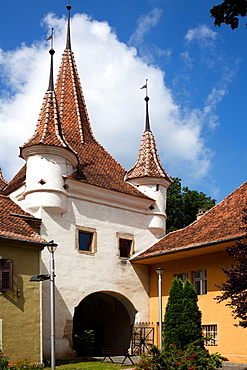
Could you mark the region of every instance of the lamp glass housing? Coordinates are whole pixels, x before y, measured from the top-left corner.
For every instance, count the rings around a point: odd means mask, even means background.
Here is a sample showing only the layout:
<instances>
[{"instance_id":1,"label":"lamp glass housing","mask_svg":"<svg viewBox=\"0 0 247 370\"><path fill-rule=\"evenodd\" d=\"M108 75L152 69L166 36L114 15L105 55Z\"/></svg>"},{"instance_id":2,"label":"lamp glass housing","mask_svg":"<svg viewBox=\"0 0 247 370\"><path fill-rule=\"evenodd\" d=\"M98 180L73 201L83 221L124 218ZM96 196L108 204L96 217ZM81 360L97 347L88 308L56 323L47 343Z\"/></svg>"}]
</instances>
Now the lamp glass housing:
<instances>
[{"instance_id":1,"label":"lamp glass housing","mask_svg":"<svg viewBox=\"0 0 247 370\"><path fill-rule=\"evenodd\" d=\"M164 268L156 268L156 272L158 275L162 275L164 271Z\"/></svg>"},{"instance_id":2,"label":"lamp glass housing","mask_svg":"<svg viewBox=\"0 0 247 370\"><path fill-rule=\"evenodd\" d=\"M54 253L56 250L58 245L57 244L52 242L53 243L50 243L46 245L48 250L50 253Z\"/></svg>"}]
</instances>

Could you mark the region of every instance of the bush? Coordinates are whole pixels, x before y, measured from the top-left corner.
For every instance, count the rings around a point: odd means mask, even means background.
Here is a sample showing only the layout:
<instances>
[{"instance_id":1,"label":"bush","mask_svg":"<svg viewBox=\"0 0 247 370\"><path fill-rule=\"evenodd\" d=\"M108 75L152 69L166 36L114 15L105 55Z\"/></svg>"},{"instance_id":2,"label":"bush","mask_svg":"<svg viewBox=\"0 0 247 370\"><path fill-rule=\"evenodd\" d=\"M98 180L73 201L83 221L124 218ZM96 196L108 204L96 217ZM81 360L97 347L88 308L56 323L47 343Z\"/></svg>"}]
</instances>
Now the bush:
<instances>
[{"instance_id":1,"label":"bush","mask_svg":"<svg viewBox=\"0 0 247 370\"><path fill-rule=\"evenodd\" d=\"M7 357L3 354L1 348L0 351L0 370L3 370L7 368L8 364L8 357Z\"/></svg>"},{"instance_id":2,"label":"bush","mask_svg":"<svg viewBox=\"0 0 247 370\"><path fill-rule=\"evenodd\" d=\"M39 364L32 362L31 362L26 359L24 359L17 362L14 362L8 365L8 369L11 370L25 370L23 369L32 370L36 369L35 370L43 368Z\"/></svg>"},{"instance_id":3,"label":"bush","mask_svg":"<svg viewBox=\"0 0 247 370\"><path fill-rule=\"evenodd\" d=\"M136 368L136 370L213 370L222 367L222 361L229 361L218 353L211 354L206 350L196 343L187 346L186 350L179 350L175 344L170 344L169 348L165 350L161 351L155 346L151 346L149 353L141 356L141 359Z\"/></svg>"},{"instance_id":4,"label":"bush","mask_svg":"<svg viewBox=\"0 0 247 370\"><path fill-rule=\"evenodd\" d=\"M94 345L95 335L93 330L84 330L82 334L81 335L75 334L74 338L75 344L75 348L78 356L85 356L86 358L94 353Z\"/></svg>"}]
</instances>

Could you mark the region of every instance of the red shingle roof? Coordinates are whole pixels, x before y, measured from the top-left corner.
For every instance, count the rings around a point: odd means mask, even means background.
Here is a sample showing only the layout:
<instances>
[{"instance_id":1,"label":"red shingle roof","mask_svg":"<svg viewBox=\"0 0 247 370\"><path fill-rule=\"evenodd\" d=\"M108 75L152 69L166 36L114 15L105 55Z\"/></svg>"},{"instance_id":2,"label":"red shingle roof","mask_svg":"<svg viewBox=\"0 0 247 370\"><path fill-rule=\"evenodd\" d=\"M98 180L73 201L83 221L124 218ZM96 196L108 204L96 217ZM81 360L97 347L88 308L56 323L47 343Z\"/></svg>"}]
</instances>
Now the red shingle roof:
<instances>
[{"instance_id":1,"label":"red shingle roof","mask_svg":"<svg viewBox=\"0 0 247 370\"><path fill-rule=\"evenodd\" d=\"M22 153L24 148L33 146L34 145L46 145L51 146L62 147L71 150L68 145L63 138L60 125L57 104L55 92L51 90L48 90L45 95L43 103L38 121L34 135L20 148L20 156L23 157Z\"/></svg>"},{"instance_id":2,"label":"red shingle roof","mask_svg":"<svg viewBox=\"0 0 247 370\"><path fill-rule=\"evenodd\" d=\"M3 190L3 194L8 195L19 188L24 184L26 177L26 163L18 172Z\"/></svg>"},{"instance_id":3,"label":"red shingle roof","mask_svg":"<svg viewBox=\"0 0 247 370\"><path fill-rule=\"evenodd\" d=\"M5 182L5 178L4 180L2 173L2 171L0 168L0 193L2 193L2 191L7 185L8 184L6 180Z\"/></svg>"},{"instance_id":4,"label":"red shingle roof","mask_svg":"<svg viewBox=\"0 0 247 370\"><path fill-rule=\"evenodd\" d=\"M168 175L163 167L159 158L154 137L153 133L149 130L147 130L143 133L141 143L137 160L134 166L128 171L126 176L126 180L137 178L149 177L156 178L164 178L171 183L173 182Z\"/></svg>"},{"instance_id":5,"label":"red shingle roof","mask_svg":"<svg viewBox=\"0 0 247 370\"><path fill-rule=\"evenodd\" d=\"M32 217L31 215L25 212L16 204L8 197L0 194L0 237L15 239L26 241L34 242L47 243L44 239L40 237L24 219L17 217L11 215L11 213L16 214Z\"/></svg>"},{"instance_id":6,"label":"red shingle roof","mask_svg":"<svg viewBox=\"0 0 247 370\"><path fill-rule=\"evenodd\" d=\"M227 240L233 238L237 238L246 234L240 228L244 226L242 220L242 213L243 209L246 205L247 197L247 181L243 185L238 188L218 204L205 213L206 214L188 226L184 228L170 233L164 237L158 242L151 247L134 258L133 260L137 259L157 256L160 254L171 253L171 251L177 251L185 249L189 247L194 247L214 242Z\"/></svg>"}]
</instances>

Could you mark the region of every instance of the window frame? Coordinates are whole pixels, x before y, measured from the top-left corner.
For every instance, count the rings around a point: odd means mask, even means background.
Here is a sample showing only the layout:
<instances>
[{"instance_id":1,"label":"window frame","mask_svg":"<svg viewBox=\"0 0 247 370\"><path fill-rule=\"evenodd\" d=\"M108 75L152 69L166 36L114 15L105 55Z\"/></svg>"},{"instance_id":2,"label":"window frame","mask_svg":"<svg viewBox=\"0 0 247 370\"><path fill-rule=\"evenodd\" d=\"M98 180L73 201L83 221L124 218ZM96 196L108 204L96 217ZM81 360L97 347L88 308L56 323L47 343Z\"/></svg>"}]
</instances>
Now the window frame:
<instances>
[{"instance_id":1,"label":"window frame","mask_svg":"<svg viewBox=\"0 0 247 370\"><path fill-rule=\"evenodd\" d=\"M134 254L134 236L133 234L121 233L116 233L117 238L118 250L117 254L118 258L122 259L127 260ZM127 240L131 242L130 250L129 252L129 256L127 257L121 256L120 249L120 240Z\"/></svg>"},{"instance_id":2,"label":"window frame","mask_svg":"<svg viewBox=\"0 0 247 370\"><path fill-rule=\"evenodd\" d=\"M14 291L13 290L13 260L9 259L4 259L0 258L0 292ZM7 279L5 277L3 280L3 273L8 274ZM5 286L6 287L3 287L4 283L4 281L7 282ZM8 266L3 266L6 264L8 264Z\"/></svg>"},{"instance_id":3,"label":"window frame","mask_svg":"<svg viewBox=\"0 0 247 370\"><path fill-rule=\"evenodd\" d=\"M82 254L93 255L97 252L97 236L96 229L88 227L78 226L76 226L75 244L76 250L77 248L78 253ZM92 238L90 245L90 248L87 250L80 249L80 239L79 237L80 233L85 234L89 234L93 237Z\"/></svg>"},{"instance_id":4,"label":"window frame","mask_svg":"<svg viewBox=\"0 0 247 370\"><path fill-rule=\"evenodd\" d=\"M203 295L207 294L207 270L205 269L200 269L202 270L193 271L193 284L196 291L197 295ZM198 277L194 276L198 273L200 273ZM195 283L199 282L199 289L196 288L198 288L198 284ZM203 277L202 271L203 272L205 272Z\"/></svg>"},{"instance_id":5,"label":"window frame","mask_svg":"<svg viewBox=\"0 0 247 370\"><path fill-rule=\"evenodd\" d=\"M217 324L212 324L210 325L202 325L202 331L204 336L209 336L212 338L206 341L205 340L205 345L208 346L218 346L218 331Z\"/></svg>"}]
</instances>

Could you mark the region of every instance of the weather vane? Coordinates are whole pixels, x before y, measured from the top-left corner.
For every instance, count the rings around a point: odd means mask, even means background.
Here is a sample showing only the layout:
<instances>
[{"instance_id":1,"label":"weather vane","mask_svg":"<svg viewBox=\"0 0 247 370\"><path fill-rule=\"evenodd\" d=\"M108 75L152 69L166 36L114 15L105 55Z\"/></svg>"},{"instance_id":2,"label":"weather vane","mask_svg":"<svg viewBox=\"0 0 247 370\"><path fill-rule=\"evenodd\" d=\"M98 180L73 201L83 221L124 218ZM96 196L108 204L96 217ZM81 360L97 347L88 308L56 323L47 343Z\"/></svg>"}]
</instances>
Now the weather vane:
<instances>
[{"instance_id":1,"label":"weather vane","mask_svg":"<svg viewBox=\"0 0 247 370\"><path fill-rule=\"evenodd\" d=\"M51 35L45 40L47 41L51 40L51 49L53 49L53 44L54 32L54 28L51 29Z\"/></svg>"},{"instance_id":2,"label":"weather vane","mask_svg":"<svg viewBox=\"0 0 247 370\"><path fill-rule=\"evenodd\" d=\"M148 79L146 79L146 81L145 85L144 85L139 89L146 89L146 96L148 96L148 86L147 82L148 84Z\"/></svg>"}]
</instances>

